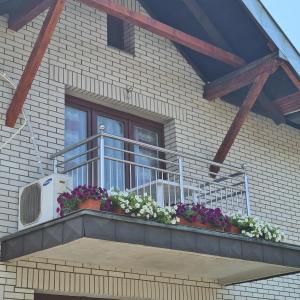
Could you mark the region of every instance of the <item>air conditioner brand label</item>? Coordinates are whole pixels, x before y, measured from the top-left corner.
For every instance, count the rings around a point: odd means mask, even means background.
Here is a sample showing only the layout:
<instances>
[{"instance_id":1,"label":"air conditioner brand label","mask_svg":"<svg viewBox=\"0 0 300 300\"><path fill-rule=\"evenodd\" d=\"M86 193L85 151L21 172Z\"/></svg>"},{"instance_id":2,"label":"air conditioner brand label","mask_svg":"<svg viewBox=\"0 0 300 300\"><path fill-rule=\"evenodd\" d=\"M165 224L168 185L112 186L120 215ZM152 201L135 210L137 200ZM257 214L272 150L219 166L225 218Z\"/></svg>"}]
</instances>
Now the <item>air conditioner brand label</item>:
<instances>
[{"instance_id":1,"label":"air conditioner brand label","mask_svg":"<svg viewBox=\"0 0 300 300\"><path fill-rule=\"evenodd\" d=\"M52 178L50 178L46 180L43 184L43 186L46 186L52 182Z\"/></svg>"}]
</instances>

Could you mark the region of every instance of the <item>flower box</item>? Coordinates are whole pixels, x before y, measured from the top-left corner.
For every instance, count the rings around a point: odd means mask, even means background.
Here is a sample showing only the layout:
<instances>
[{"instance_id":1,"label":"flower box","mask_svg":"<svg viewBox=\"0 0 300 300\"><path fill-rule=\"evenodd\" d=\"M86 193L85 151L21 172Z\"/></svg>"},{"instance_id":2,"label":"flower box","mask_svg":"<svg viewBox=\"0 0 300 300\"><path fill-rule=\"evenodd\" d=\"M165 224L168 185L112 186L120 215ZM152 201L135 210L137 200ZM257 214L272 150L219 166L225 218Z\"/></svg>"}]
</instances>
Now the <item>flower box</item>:
<instances>
[{"instance_id":1,"label":"flower box","mask_svg":"<svg viewBox=\"0 0 300 300\"><path fill-rule=\"evenodd\" d=\"M214 227L209 224L204 224L198 221L194 222L191 222L183 218L176 218L179 220L177 220L179 225L189 226L194 227L208 229L214 229L212 228Z\"/></svg>"},{"instance_id":2,"label":"flower box","mask_svg":"<svg viewBox=\"0 0 300 300\"><path fill-rule=\"evenodd\" d=\"M78 204L78 208L81 209L99 210L101 209L101 201L92 199L87 199L83 201Z\"/></svg>"},{"instance_id":3,"label":"flower box","mask_svg":"<svg viewBox=\"0 0 300 300\"><path fill-rule=\"evenodd\" d=\"M125 213L124 209L120 208L114 208L112 212L115 214L120 215L125 215Z\"/></svg>"},{"instance_id":4,"label":"flower box","mask_svg":"<svg viewBox=\"0 0 300 300\"><path fill-rule=\"evenodd\" d=\"M226 228L226 232L229 232L233 234L239 234L241 233L241 229L234 225L230 225L230 226L227 230Z\"/></svg>"}]
</instances>

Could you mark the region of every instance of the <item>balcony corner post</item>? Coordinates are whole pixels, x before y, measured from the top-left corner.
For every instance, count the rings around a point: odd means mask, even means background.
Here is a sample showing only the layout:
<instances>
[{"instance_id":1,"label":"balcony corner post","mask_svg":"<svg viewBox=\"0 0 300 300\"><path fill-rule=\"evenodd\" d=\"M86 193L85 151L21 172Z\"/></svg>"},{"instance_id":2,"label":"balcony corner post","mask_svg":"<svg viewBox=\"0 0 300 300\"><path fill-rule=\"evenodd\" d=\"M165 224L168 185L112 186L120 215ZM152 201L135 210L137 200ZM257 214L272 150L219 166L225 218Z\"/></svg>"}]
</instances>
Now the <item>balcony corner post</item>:
<instances>
[{"instance_id":1,"label":"balcony corner post","mask_svg":"<svg viewBox=\"0 0 300 300\"><path fill-rule=\"evenodd\" d=\"M180 157L178 158L179 168L179 180L180 196L180 202L183 203L184 203L184 182L183 165L183 161L182 157Z\"/></svg>"},{"instance_id":2,"label":"balcony corner post","mask_svg":"<svg viewBox=\"0 0 300 300\"><path fill-rule=\"evenodd\" d=\"M244 164L242 167L244 171L244 184L245 192L246 202L246 206L247 216L251 216L251 208L249 192L249 186L248 177L246 171L246 167Z\"/></svg>"},{"instance_id":3,"label":"balcony corner post","mask_svg":"<svg viewBox=\"0 0 300 300\"><path fill-rule=\"evenodd\" d=\"M105 146L104 141L104 133L105 127L104 125L100 125L99 127L99 131L101 135L100 138L100 185L103 189L105 184L104 166L105 162L104 153L105 152L104 150Z\"/></svg>"}]
</instances>

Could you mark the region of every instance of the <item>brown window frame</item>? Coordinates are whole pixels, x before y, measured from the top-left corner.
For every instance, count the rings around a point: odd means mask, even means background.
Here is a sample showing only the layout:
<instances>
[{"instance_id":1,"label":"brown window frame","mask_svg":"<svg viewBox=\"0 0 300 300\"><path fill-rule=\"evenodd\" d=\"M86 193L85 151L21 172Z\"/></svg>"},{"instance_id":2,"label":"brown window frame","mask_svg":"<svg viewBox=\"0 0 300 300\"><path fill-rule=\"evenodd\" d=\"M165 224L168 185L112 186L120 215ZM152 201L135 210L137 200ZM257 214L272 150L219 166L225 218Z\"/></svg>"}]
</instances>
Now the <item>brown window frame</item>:
<instances>
[{"instance_id":1,"label":"brown window frame","mask_svg":"<svg viewBox=\"0 0 300 300\"><path fill-rule=\"evenodd\" d=\"M119 121L124 122L124 135L125 137L133 140L133 127L138 126L156 132L158 135L158 147L164 147L164 128L163 124L154 121L139 117L135 115L128 113L122 112L118 110L114 109L95 103L84 100L76 97L70 96L66 96L65 105L79 109L87 112L87 131L88 129L87 135L88 137L98 133L96 121L96 116L100 115L114 119Z\"/></svg>"},{"instance_id":2,"label":"brown window frame","mask_svg":"<svg viewBox=\"0 0 300 300\"><path fill-rule=\"evenodd\" d=\"M101 115L102 116L114 119L118 121L123 122L124 126L124 137L129 139L134 140L134 125L157 133L158 135L158 146L164 149L164 125L160 123L156 122L133 115L129 113L122 112L105 106L84 100L76 97L70 96L66 96L65 105L71 107L79 109L83 111L87 112L87 137L93 136L99 132L97 125L97 116ZM125 181L126 189L129 185L129 170L125 169ZM162 169L165 169L165 164L160 162L158 166ZM91 149L96 146L95 142L87 146ZM125 159L131 161L132 157L126 154ZM164 160L164 155L160 151L159 158ZM135 175L133 170L132 177L132 182L134 182ZM91 158L98 154L95 153L90 153ZM125 148L125 150L133 150L131 149Z\"/></svg>"}]
</instances>

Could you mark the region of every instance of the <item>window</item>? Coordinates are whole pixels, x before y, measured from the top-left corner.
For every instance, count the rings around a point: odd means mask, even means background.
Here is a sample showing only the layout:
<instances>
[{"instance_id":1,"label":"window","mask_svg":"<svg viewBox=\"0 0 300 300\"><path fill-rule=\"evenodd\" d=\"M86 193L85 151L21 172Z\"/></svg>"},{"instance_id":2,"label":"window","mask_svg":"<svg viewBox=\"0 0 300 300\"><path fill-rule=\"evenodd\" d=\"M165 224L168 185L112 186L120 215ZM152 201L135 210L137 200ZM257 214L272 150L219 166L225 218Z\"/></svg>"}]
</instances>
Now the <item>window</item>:
<instances>
[{"instance_id":1,"label":"window","mask_svg":"<svg viewBox=\"0 0 300 300\"><path fill-rule=\"evenodd\" d=\"M107 18L107 37L108 45L115 48L125 51L129 53L134 54L134 25L127 23L120 19L113 16L108 15Z\"/></svg>"},{"instance_id":2,"label":"window","mask_svg":"<svg viewBox=\"0 0 300 300\"><path fill-rule=\"evenodd\" d=\"M128 114L105 107L83 101L79 99L68 97L66 101L65 116L65 146L69 146L82 140L99 132L100 125L104 125L106 133L125 138L156 146L163 147L163 125ZM158 165L158 155L157 151L146 149L138 145L130 145L120 140L109 138L105 138L105 156L112 159L105 159L105 177L104 184L107 189L115 188L123 190L129 187L136 187L148 183L158 175L153 172L153 168L162 167ZM87 151L86 144L72 151L65 158L66 163L65 167L69 169L87 160L87 156L80 156L71 162L67 162L68 158L76 156ZM90 183L100 185L96 178L89 181L89 171L83 166L78 174L77 172L75 185ZM151 168L145 168L137 166L132 167L128 164L122 163L124 159L129 160L139 165L148 166ZM93 170L93 174L97 174L97 167ZM125 150L133 152L134 154L127 154ZM98 145L92 145L89 147L94 147Z\"/></svg>"}]
</instances>

